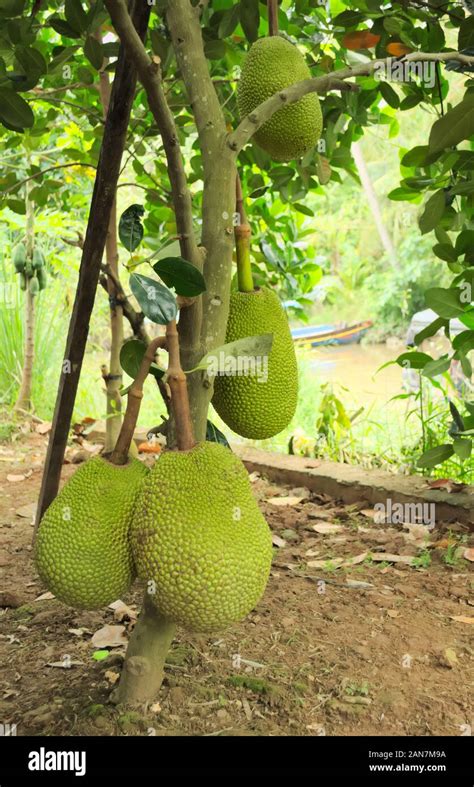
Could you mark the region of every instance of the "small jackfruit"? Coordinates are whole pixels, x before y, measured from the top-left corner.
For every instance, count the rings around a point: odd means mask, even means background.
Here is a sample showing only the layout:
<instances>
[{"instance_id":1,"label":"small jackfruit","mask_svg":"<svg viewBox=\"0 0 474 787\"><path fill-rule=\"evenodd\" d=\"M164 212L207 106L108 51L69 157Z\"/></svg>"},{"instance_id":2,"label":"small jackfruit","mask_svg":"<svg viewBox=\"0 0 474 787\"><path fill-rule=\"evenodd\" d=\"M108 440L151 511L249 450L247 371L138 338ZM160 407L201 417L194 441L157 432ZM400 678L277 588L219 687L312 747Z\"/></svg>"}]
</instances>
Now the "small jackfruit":
<instances>
[{"instance_id":1,"label":"small jackfruit","mask_svg":"<svg viewBox=\"0 0 474 787\"><path fill-rule=\"evenodd\" d=\"M12 254L12 258L15 269L17 273L23 273L25 269L26 263L26 249L24 243L18 243L14 248Z\"/></svg>"},{"instance_id":2,"label":"small jackfruit","mask_svg":"<svg viewBox=\"0 0 474 787\"><path fill-rule=\"evenodd\" d=\"M276 293L265 287L250 293L236 292L231 293L226 336L226 342L232 342L245 337L273 333L273 342L269 357L263 359L256 374L238 374L231 376L217 376L214 385L213 406L224 422L236 433L246 438L257 439L270 438L287 427L296 411L298 388L297 365L295 351L286 315Z\"/></svg>"},{"instance_id":3,"label":"small jackfruit","mask_svg":"<svg viewBox=\"0 0 474 787\"><path fill-rule=\"evenodd\" d=\"M121 597L129 588L135 576L129 538L129 527L139 488L149 471L140 461L134 460L123 466L116 466L101 457L94 457L79 468L47 509L40 523L35 544L35 562L41 578L49 590L67 605L83 609L94 609L105 606Z\"/></svg>"},{"instance_id":4,"label":"small jackfruit","mask_svg":"<svg viewBox=\"0 0 474 787\"><path fill-rule=\"evenodd\" d=\"M131 527L131 543L138 576L147 583L150 599L162 616L193 630L204 631L218 630L243 618L257 603L264 591L269 574L272 552L271 534L254 498L247 473L241 461L227 448L217 443L203 442L188 451L166 451L160 456L143 486Z\"/></svg>"},{"instance_id":5,"label":"small jackfruit","mask_svg":"<svg viewBox=\"0 0 474 787\"><path fill-rule=\"evenodd\" d=\"M250 114L264 101L288 86L313 77L302 55L296 47L284 38L276 36L259 39L252 44L242 68L237 95L238 108L242 118ZM271 117L254 135L255 140L275 161L288 161L302 156L315 145L320 137L322 129L322 114L319 99L315 93L309 93L295 103L285 106Z\"/></svg>"}]
</instances>

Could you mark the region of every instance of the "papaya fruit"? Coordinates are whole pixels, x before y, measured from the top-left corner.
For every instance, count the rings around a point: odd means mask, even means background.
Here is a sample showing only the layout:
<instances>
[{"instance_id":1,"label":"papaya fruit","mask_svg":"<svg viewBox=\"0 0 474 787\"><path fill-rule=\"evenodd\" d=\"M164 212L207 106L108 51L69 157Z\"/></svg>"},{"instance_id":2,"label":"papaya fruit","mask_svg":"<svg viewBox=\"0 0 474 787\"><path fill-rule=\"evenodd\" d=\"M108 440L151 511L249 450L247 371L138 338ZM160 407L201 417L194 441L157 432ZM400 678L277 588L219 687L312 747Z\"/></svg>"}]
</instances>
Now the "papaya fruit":
<instances>
[{"instance_id":1,"label":"papaya fruit","mask_svg":"<svg viewBox=\"0 0 474 787\"><path fill-rule=\"evenodd\" d=\"M23 272L20 272L20 288L22 291L26 291L27 287L27 278Z\"/></svg>"},{"instance_id":2,"label":"papaya fruit","mask_svg":"<svg viewBox=\"0 0 474 787\"><path fill-rule=\"evenodd\" d=\"M32 257L32 266L33 270L38 270L44 267L45 263L45 257L43 252L39 246L35 246Z\"/></svg>"},{"instance_id":3,"label":"papaya fruit","mask_svg":"<svg viewBox=\"0 0 474 787\"><path fill-rule=\"evenodd\" d=\"M38 279L34 276L30 279L29 284L29 290L32 296L36 296L38 294L40 287L39 289L39 284Z\"/></svg>"},{"instance_id":4,"label":"papaya fruit","mask_svg":"<svg viewBox=\"0 0 474 787\"><path fill-rule=\"evenodd\" d=\"M44 267L42 267L37 270L36 275L38 280L39 288L40 291L44 290L47 284L47 275L46 271Z\"/></svg>"},{"instance_id":5,"label":"papaya fruit","mask_svg":"<svg viewBox=\"0 0 474 787\"><path fill-rule=\"evenodd\" d=\"M24 243L18 243L14 248L12 254L12 258L15 269L17 273L23 273L25 269L26 263L26 249Z\"/></svg>"}]
</instances>

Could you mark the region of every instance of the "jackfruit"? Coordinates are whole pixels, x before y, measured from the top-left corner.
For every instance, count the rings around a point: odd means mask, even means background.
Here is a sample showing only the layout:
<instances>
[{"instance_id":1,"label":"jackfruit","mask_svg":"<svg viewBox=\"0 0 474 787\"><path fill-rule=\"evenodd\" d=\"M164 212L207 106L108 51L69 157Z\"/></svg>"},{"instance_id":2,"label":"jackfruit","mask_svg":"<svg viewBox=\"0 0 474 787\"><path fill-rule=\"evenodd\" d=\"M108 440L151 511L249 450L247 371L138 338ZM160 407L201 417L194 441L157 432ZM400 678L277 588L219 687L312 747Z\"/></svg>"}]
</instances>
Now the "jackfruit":
<instances>
[{"instance_id":1,"label":"jackfruit","mask_svg":"<svg viewBox=\"0 0 474 787\"><path fill-rule=\"evenodd\" d=\"M18 274L24 272L26 264L26 249L24 243L19 243L14 247L12 254L12 258L15 269Z\"/></svg>"},{"instance_id":2,"label":"jackfruit","mask_svg":"<svg viewBox=\"0 0 474 787\"><path fill-rule=\"evenodd\" d=\"M259 39L252 44L242 68L237 94L239 112L242 118L250 114L264 101L285 88L298 82L313 77L302 55L296 47L284 38L276 36ZM306 95L297 102L284 107L273 115L254 135L255 141L276 161L288 161L302 156L315 145L320 137L322 129L322 113L318 97L314 92Z\"/></svg>"},{"instance_id":3,"label":"jackfruit","mask_svg":"<svg viewBox=\"0 0 474 787\"><path fill-rule=\"evenodd\" d=\"M138 576L147 583L151 601L162 616L194 631L217 631L243 618L257 603L264 591L269 574L272 552L271 534L254 498L247 473L242 463L228 448L216 443L203 442L188 451L166 451L159 457L144 484L131 526L131 543Z\"/></svg>"},{"instance_id":4,"label":"jackfruit","mask_svg":"<svg viewBox=\"0 0 474 787\"><path fill-rule=\"evenodd\" d=\"M298 390L297 365L294 346L286 316L276 293L265 287L250 293L236 292L231 293L226 336L226 342L232 342L245 337L273 333L273 344L268 358L264 358L256 374L238 374L230 376L217 376L214 385L213 406L224 422L235 432L241 436L253 439L265 439L279 433L288 426L296 410Z\"/></svg>"},{"instance_id":5,"label":"jackfruit","mask_svg":"<svg viewBox=\"0 0 474 787\"><path fill-rule=\"evenodd\" d=\"M105 606L121 597L128 589L135 577L129 538L129 527L139 488L149 471L139 460L132 460L126 465L117 467L101 457L94 457L79 468L47 509L40 523L35 544L35 560L38 571L47 588L58 598L68 605L82 609L94 609Z\"/></svg>"}]
</instances>

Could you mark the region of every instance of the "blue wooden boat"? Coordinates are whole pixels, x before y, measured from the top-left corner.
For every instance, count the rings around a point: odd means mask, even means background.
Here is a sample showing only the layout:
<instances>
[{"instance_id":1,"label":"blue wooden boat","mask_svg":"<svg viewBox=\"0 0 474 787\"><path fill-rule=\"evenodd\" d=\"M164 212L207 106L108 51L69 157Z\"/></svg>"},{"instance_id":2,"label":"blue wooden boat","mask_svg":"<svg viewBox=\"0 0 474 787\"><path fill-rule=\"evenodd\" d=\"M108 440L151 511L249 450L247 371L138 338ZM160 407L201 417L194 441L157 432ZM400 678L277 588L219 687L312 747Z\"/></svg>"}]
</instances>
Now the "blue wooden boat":
<instances>
[{"instance_id":1,"label":"blue wooden boat","mask_svg":"<svg viewBox=\"0 0 474 787\"><path fill-rule=\"evenodd\" d=\"M358 343L365 334L373 325L372 321L368 320L348 326L344 324L334 325L329 324L293 329L291 331L294 342L301 345L305 344L313 347L329 345L342 345Z\"/></svg>"}]
</instances>

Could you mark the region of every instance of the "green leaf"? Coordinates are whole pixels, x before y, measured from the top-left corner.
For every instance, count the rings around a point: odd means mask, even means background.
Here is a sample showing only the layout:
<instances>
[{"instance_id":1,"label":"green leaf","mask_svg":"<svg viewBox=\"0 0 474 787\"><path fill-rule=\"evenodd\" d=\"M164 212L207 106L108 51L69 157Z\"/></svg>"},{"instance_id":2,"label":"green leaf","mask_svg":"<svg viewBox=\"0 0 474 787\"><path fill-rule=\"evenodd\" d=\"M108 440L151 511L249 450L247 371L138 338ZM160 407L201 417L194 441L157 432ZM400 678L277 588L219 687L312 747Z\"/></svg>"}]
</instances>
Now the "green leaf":
<instances>
[{"instance_id":1,"label":"green leaf","mask_svg":"<svg viewBox=\"0 0 474 787\"><path fill-rule=\"evenodd\" d=\"M425 294L425 301L427 306L432 309L442 318L449 319L463 315L465 305L460 302L461 292L460 288L445 288L435 287L427 290Z\"/></svg>"},{"instance_id":2,"label":"green leaf","mask_svg":"<svg viewBox=\"0 0 474 787\"><path fill-rule=\"evenodd\" d=\"M255 366L254 361L258 358L268 358L273 344L273 334L269 333L256 336L246 337L215 348L202 358L198 365L185 373L201 370L207 371L210 376L225 373L242 374L246 372L251 374Z\"/></svg>"},{"instance_id":3,"label":"green leaf","mask_svg":"<svg viewBox=\"0 0 474 787\"><path fill-rule=\"evenodd\" d=\"M441 188L431 196L425 204L423 212L418 221L420 229L422 234L425 234L433 230L439 223L445 211L445 196L444 192Z\"/></svg>"},{"instance_id":4,"label":"green leaf","mask_svg":"<svg viewBox=\"0 0 474 787\"><path fill-rule=\"evenodd\" d=\"M29 89L35 86L41 76L47 72L47 63L41 52L33 47L21 46L15 47L15 58L19 65L24 71L28 78L27 83L28 87L24 89Z\"/></svg>"},{"instance_id":5,"label":"green leaf","mask_svg":"<svg viewBox=\"0 0 474 787\"><path fill-rule=\"evenodd\" d=\"M178 295L189 297L197 296L206 290L206 286L204 278L201 272L196 267L186 260L181 257L168 257L158 260L153 266L153 268L167 286L174 289Z\"/></svg>"},{"instance_id":6,"label":"green leaf","mask_svg":"<svg viewBox=\"0 0 474 787\"><path fill-rule=\"evenodd\" d=\"M441 328L449 324L445 319L439 317L415 335L415 343L419 345L427 338L434 336Z\"/></svg>"},{"instance_id":7,"label":"green leaf","mask_svg":"<svg viewBox=\"0 0 474 787\"><path fill-rule=\"evenodd\" d=\"M120 353L120 365L127 375L134 379L136 378L146 351L146 346L142 341L135 339L130 339L123 344ZM158 379L162 377L165 372L152 362L149 373Z\"/></svg>"},{"instance_id":8,"label":"green leaf","mask_svg":"<svg viewBox=\"0 0 474 787\"><path fill-rule=\"evenodd\" d=\"M69 24L64 20L57 16L53 16L48 19L48 24L59 34L67 38L76 39L81 37L80 32L78 32Z\"/></svg>"},{"instance_id":9,"label":"green leaf","mask_svg":"<svg viewBox=\"0 0 474 787\"><path fill-rule=\"evenodd\" d=\"M143 226L141 222L141 218L145 212L143 206L137 204L133 204L122 213L119 222L119 236L122 243L129 252L133 252L138 247L142 240L144 233Z\"/></svg>"},{"instance_id":10,"label":"green leaf","mask_svg":"<svg viewBox=\"0 0 474 787\"><path fill-rule=\"evenodd\" d=\"M422 454L417 463L418 467L431 468L449 459L453 455L454 451L452 444L443 444L428 450Z\"/></svg>"},{"instance_id":11,"label":"green leaf","mask_svg":"<svg viewBox=\"0 0 474 787\"><path fill-rule=\"evenodd\" d=\"M424 366L422 373L423 376L428 377L434 377L444 373L450 368L451 359L447 357L443 357L431 361Z\"/></svg>"},{"instance_id":12,"label":"green leaf","mask_svg":"<svg viewBox=\"0 0 474 787\"><path fill-rule=\"evenodd\" d=\"M65 0L65 14L67 22L76 32L81 33L87 29L88 23L87 14L84 10L80 1L81 0Z\"/></svg>"},{"instance_id":13,"label":"green leaf","mask_svg":"<svg viewBox=\"0 0 474 787\"><path fill-rule=\"evenodd\" d=\"M13 127L18 130L32 127L34 123L34 115L28 103L16 92L8 88L0 87L0 121L8 123L9 127Z\"/></svg>"},{"instance_id":14,"label":"green leaf","mask_svg":"<svg viewBox=\"0 0 474 787\"><path fill-rule=\"evenodd\" d=\"M433 247L433 251L436 256L443 260L447 262L455 262L458 256L454 247L450 244L436 244Z\"/></svg>"},{"instance_id":15,"label":"green leaf","mask_svg":"<svg viewBox=\"0 0 474 787\"><path fill-rule=\"evenodd\" d=\"M209 420L207 420L206 437L205 436L206 441L211 442L215 442L225 446L231 449L227 439L223 433Z\"/></svg>"},{"instance_id":16,"label":"green leaf","mask_svg":"<svg viewBox=\"0 0 474 787\"><path fill-rule=\"evenodd\" d=\"M292 207L297 211L305 215L313 217L315 212L310 209L310 208L303 204L296 202L292 203Z\"/></svg>"},{"instance_id":17,"label":"green leaf","mask_svg":"<svg viewBox=\"0 0 474 787\"><path fill-rule=\"evenodd\" d=\"M205 42L204 49L204 53L207 59L213 60L217 60L221 59L225 56L227 49L225 42L219 39L216 39Z\"/></svg>"},{"instance_id":18,"label":"green leaf","mask_svg":"<svg viewBox=\"0 0 474 787\"><path fill-rule=\"evenodd\" d=\"M95 661L101 661L105 659L109 656L109 651L104 649L105 650L97 650L93 652L92 657Z\"/></svg>"},{"instance_id":19,"label":"green leaf","mask_svg":"<svg viewBox=\"0 0 474 787\"><path fill-rule=\"evenodd\" d=\"M240 5L240 23L248 41L252 44L258 37L258 33L260 17L259 6L259 0L241 0Z\"/></svg>"},{"instance_id":20,"label":"green leaf","mask_svg":"<svg viewBox=\"0 0 474 787\"><path fill-rule=\"evenodd\" d=\"M472 450L472 440L465 439L461 438L454 438L453 445L454 451L459 458L463 461L467 460L471 456Z\"/></svg>"},{"instance_id":21,"label":"green leaf","mask_svg":"<svg viewBox=\"0 0 474 787\"><path fill-rule=\"evenodd\" d=\"M428 354L417 351L412 351L410 352L406 352L402 354L396 359L396 363L400 366L406 369L423 369L427 363L432 362L433 359Z\"/></svg>"},{"instance_id":22,"label":"green leaf","mask_svg":"<svg viewBox=\"0 0 474 787\"><path fill-rule=\"evenodd\" d=\"M396 109L400 106L400 100L398 95L388 82L380 82L379 88L382 96L386 103L390 106Z\"/></svg>"},{"instance_id":23,"label":"green leaf","mask_svg":"<svg viewBox=\"0 0 474 787\"><path fill-rule=\"evenodd\" d=\"M236 3L229 9L225 11L219 24L218 33L219 38L226 38L231 35L239 23L240 15L240 4Z\"/></svg>"},{"instance_id":24,"label":"green leaf","mask_svg":"<svg viewBox=\"0 0 474 787\"><path fill-rule=\"evenodd\" d=\"M469 48L474 47L474 16L471 15L464 20L461 25L459 29L458 40L458 50L461 50Z\"/></svg>"},{"instance_id":25,"label":"green leaf","mask_svg":"<svg viewBox=\"0 0 474 787\"><path fill-rule=\"evenodd\" d=\"M429 146L430 152L440 151L455 146L460 142L471 137L474 132L474 94L468 94L461 103L451 109L442 117L433 124L430 134L429 141Z\"/></svg>"},{"instance_id":26,"label":"green leaf","mask_svg":"<svg viewBox=\"0 0 474 787\"><path fill-rule=\"evenodd\" d=\"M417 166L422 166L424 163L429 151L429 147L427 146L417 146L413 148L404 155L401 161L401 164L406 167Z\"/></svg>"},{"instance_id":27,"label":"green leaf","mask_svg":"<svg viewBox=\"0 0 474 787\"><path fill-rule=\"evenodd\" d=\"M84 47L84 54L94 68L98 70L102 67L104 57L101 43L94 37L89 35L86 39Z\"/></svg>"},{"instance_id":28,"label":"green leaf","mask_svg":"<svg viewBox=\"0 0 474 787\"><path fill-rule=\"evenodd\" d=\"M138 274L132 274L130 278L130 284L132 292L137 300L142 310L147 317L155 323L165 325L176 318L177 312L177 305L176 300L170 291L157 281L145 276Z\"/></svg>"}]
</instances>

